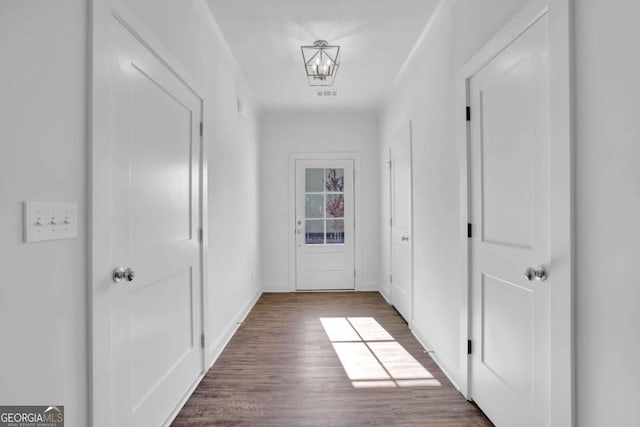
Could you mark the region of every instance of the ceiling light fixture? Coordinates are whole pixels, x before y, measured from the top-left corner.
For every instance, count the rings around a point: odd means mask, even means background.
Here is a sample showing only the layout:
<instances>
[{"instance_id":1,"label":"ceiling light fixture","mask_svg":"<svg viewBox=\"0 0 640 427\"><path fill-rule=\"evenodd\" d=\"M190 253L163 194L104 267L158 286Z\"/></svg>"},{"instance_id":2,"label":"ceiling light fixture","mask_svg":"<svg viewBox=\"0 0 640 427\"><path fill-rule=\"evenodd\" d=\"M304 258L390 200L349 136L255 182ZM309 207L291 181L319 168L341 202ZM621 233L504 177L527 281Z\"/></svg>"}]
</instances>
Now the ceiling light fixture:
<instances>
[{"instance_id":1,"label":"ceiling light fixture","mask_svg":"<svg viewBox=\"0 0 640 427\"><path fill-rule=\"evenodd\" d=\"M330 46L326 40L318 40L311 46L301 46L302 55L305 66L305 70L309 85L314 86L333 86L339 66L339 56L340 46Z\"/></svg>"}]
</instances>

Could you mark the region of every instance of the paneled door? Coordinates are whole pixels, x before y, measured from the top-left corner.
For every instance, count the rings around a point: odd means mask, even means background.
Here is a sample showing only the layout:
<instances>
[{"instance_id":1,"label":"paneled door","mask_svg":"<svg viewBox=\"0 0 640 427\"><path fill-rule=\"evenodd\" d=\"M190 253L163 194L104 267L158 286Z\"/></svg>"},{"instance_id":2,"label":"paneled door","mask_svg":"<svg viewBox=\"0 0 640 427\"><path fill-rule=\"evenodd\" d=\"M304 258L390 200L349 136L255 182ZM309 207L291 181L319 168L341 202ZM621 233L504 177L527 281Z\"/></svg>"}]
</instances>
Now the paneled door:
<instances>
[{"instance_id":1,"label":"paneled door","mask_svg":"<svg viewBox=\"0 0 640 427\"><path fill-rule=\"evenodd\" d=\"M138 427L164 425L203 371L202 328L202 291L199 228L200 224L200 208L201 100L156 56L117 20L111 20L111 42L112 64L110 77L112 106L111 111L111 213L113 281L110 291L111 341L111 377L112 425Z\"/></svg>"},{"instance_id":2,"label":"paneled door","mask_svg":"<svg viewBox=\"0 0 640 427\"><path fill-rule=\"evenodd\" d=\"M393 145L390 150L391 197L391 277L392 293L391 297L393 305L409 324L412 319L413 275L412 228L412 160L410 127L407 125L397 134Z\"/></svg>"},{"instance_id":3,"label":"paneled door","mask_svg":"<svg viewBox=\"0 0 640 427\"><path fill-rule=\"evenodd\" d=\"M543 16L470 79L471 125L470 141L471 159L471 214L474 230L471 244L472 328L471 397L497 426L543 427L549 425L550 375L550 288L553 276L549 270L550 257L549 90L547 17Z\"/></svg>"},{"instance_id":4,"label":"paneled door","mask_svg":"<svg viewBox=\"0 0 640 427\"><path fill-rule=\"evenodd\" d=\"M295 224L296 278L296 290L355 290L355 270L354 189L354 173L353 160L295 160L296 178Z\"/></svg>"}]
</instances>

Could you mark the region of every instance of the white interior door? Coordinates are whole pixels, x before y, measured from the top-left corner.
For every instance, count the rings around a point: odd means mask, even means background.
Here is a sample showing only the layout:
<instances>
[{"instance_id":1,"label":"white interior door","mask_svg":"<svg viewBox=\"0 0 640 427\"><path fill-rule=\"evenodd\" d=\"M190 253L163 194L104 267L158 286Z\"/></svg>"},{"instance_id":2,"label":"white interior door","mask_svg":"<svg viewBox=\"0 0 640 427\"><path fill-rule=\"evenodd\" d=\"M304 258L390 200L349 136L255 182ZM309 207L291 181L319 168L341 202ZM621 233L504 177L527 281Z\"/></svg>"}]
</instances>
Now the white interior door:
<instances>
[{"instance_id":1,"label":"white interior door","mask_svg":"<svg viewBox=\"0 0 640 427\"><path fill-rule=\"evenodd\" d=\"M296 222L295 227L296 237L295 241L296 261L296 290L355 290L355 259L354 198L354 173L353 160L295 160L296 178Z\"/></svg>"},{"instance_id":2,"label":"white interior door","mask_svg":"<svg viewBox=\"0 0 640 427\"><path fill-rule=\"evenodd\" d=\"M550 268L550 235L549 114L548 25L546 16L539 20L470 79L471 125L471 167L472 219L475 232L471 243L472 331L471 396L497 426L541 427L549 425L550 343L549 299L553 275L545 280L523 274L528 267Z\"/></svg>"},{"instance_id":3,"label":"white interior door","mask_svg":"<svg viewBox=\"0 0 640 427\"><path fill-rule=\"evenodd\" d=\"M114 268L121 267L135 272L135 277L126 277L110 288L111 344L111 371L112 426L162 426L203 371L202 329L200 244L199 239L200 215L199 189L201 100L119 22L114 19L111 23L111 50L113 57L110 79L111 85L111 187L114 198L111 203L112 261Z\"/></svg>"},{"instance_id":4,"label":"white interior door","mask_svg":"<svg viewBox=\"0 0 640 427\"><path fill-rule=\"evenodd\" d=\"M409 324L412 319L412 288L413 282L412 251L412 160L409 126L398 134L396 142L390 149L391 173L391 204L392 208L391 231L391 268L392 304Z\"/></svg>"}]
</instances>

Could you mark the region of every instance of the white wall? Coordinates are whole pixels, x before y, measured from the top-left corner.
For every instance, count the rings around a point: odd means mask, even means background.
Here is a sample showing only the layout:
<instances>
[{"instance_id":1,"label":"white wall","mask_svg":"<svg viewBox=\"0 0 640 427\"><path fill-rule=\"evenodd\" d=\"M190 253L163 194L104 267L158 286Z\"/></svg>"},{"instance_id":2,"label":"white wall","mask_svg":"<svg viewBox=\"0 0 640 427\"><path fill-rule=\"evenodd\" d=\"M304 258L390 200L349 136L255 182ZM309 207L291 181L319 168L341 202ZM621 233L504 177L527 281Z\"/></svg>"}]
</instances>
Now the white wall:
<instances>
[{"instance_id":1,"label":"white wall","mask_svg":"<svg viewBox=\"0 0 640 427\"><path fill-rule=\"evenodd\" d=\"M0 254L2 274L0 284L0 401L4 404L65 404L66 426L88 426L88 323L87 235L88 149L87 117L88 99L88 2L84 0L5 0L0 3L0 210ZM171 1L128 0L130 7L182 64L205 90L205 139L209 165L209 193L208 324L207 347L209 359L215 356L235 326L235 322L261 292L258 219L258 130L254 102L208 13L199 0ZM27 244L22 242L22 202L26 200L79 202L79 235L76 239ZM236 109L236 97L242 98L248 107L246 117L239 116Z\"/></svg>"},{"instance_id":2,"label":"white wall","mask_svg":"<svg viewBox=\"0 0 640 427\"><path fill-rule=\"evenodd\" d=\"M362 237L362 246L355 249L360 252L362 260L361 285L357 286L357 290L377 290L379 286L379 223L380 219L378 181L377 121L374 114L364 113L323 114L319 113L268 113L261 118L260 189L262 248L262 268L265 291L294 291L294 284L289 282L289 241L292 225L289 215L289 153L359 152L361 165L358 171L360 190L360 204L355 208L361 212L361 223L357 223L357 231Z\"/></svg>"},{"instance_id":3,"label":"white wall","mask_svg":"<svg viewBox=\"0 0 640 427\"><path fill-rule=\"evenodd\" d=\"M640 15L640 3L627 1L603 2L596 0L575 1L576 225L576 288L577 426L616 426L637 424L637 409L640 405L640 366L637 362L640 346L638 339L640 289L637 272L640 255L640 229L636 226L640 215L640 132L638 99L640 95L640 58L636 54L640 31L636 21ZM414 182L415 307L414 332L435 351L435 356L454 379L461 379L459 349L459 254L457 243L460 239L458 169L455 132L464 112L452 110L456 94L452 87L454 73L527 1L492 0L488 1L457 0L441 11L396 86L381 116L381 156L379 170L386 171L385 158L394 133L409 120L413 120ZM381 176L383 212L388 213L387 172ZM388 242L383 242L383 278L388 281ZM388 293L389 285L386 281L381 289ZM386 231L387 219L381 222Z\"/></svg>"},{"instance_id":4,"label":"white wall","mask_svg":"<svg viewBox=\"0 0 640 427\"><path fill-rule=\"evenodd\" d=\"M640 1L619 1L575 0L575 102L576 124L576 231L577 391L578 425L584 427L638 425L638 409L640 405L640 365L637 360L640 353L640 309L640 281L638 274L640 255L640 123L640 79L640 58L637 45L640 38Z\"/></svg>"},{"instance_id":5,"label":"white wall","mask_svg":"<svg viewBox=\"0 0 640 427\"><path fill-rule=\"evenodd\" d=\"M8 0L0 2L0 158L0 312L0 402L4 404L64 404L69 426L87 425L87 278L86 216L87 166L86 126L87 4L82 0L39 1ZM81 220L78 238L27 244L23 243L21 201L77 201Z\"/></svg>"},{"instance_id":6,"label":"white wall","mask_svg":"<svg viewBox=\"0 0 640 427\"><path fill-rule=\"evenodd\" d=\"M213 34L206 33L204 49L213 52L204 56L207 96L209 103L204 116L209 119L205 129L205 138L213 143L209 147L209 200L209 311L209 327L207 339L207 346L210 358L217 355L236 328L236 322L241 319L262 291L262 274L260 267L259 176L259 127L258 110L252 97L234 64ZM238 114L237 99L245 104L245 117Z\"/></svg>"},{"instance_id":7,"label":"white wall","mask_svg":"<svg viewBox=\"0 0 640 427\"><path fill-rule=\"evenodd\" d=\"M86 224L83 217L86 212L86 72L86 4L83 0L37 1L24 2L16 0L0 2L0 144L0 312L0 402L4 404L66 404L65 412L71 426L85 424L87 413L87 289ZM22 201L26 200L78 202L81 219L78 238L29 244L22 243Z\"/></svg>"},{"instance_id":8,"label":"white wall","mask_svg":"<svg viewBox=\"0 0 640 427\"><path fill-rule=\"evenodd\" d=\"M464 111L456 111L455 73L480 48L525 4L526 0L459 0L444 2L426 30L410 61L398 79L381 115L380 152L380 182L383 219L381 223L384 238L382 248L382 292L388 296L390 291L388 226L389 220L389 177L386 165L389 147L400 128L412 121L414 224L413 234L414 248L414 292L413 331L426 345L456 383L463 384L463 368L466 358L461 357L460 338L460 269L461 257L459 245L461 229L467 231L460 223L460 201L457 130L464 118Z\"/></svg>"}]
</instances>

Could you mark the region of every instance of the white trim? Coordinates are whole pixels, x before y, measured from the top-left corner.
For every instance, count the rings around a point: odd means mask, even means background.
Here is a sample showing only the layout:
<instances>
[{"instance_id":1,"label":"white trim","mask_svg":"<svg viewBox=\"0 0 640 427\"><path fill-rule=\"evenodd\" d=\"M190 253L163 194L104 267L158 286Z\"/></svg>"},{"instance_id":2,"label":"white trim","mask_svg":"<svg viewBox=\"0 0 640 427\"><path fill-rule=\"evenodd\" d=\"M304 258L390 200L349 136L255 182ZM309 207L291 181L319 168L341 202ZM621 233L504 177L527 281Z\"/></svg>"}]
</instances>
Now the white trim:
<instances>
[{"instance_id":1,"label":"white trim","mask_svg":"<svg viewBox=\"0 0 640 427\"><path fill-rule=\"evenodd\" d=\"M110 3L109 14L116 19L148 50L186 86L198 97L202 100L203 98L201 94L205 93L203 88L195 78L188 71L172 52L164 46L164 45L125 3L123 0L93 0L94 3L101 2L105 2Z\"/></svg>"},{"instance_id":2,"label":"white trim","mask_svg":"<svg viewBox=\"0 0 640 427\"><path fill-rule=\"evenodd\" d=\"M361 289L349 290L296 290L295 292L361 292L381 292L379 284L371 282L363 282ZM289 287L288 283L283 283L279 285L277 284L271 284L267 285L262 289L263 293L289 293L293 291L288 288Z\"/></svg>"},{"instance_id":3,"label":"white trim","mask_svg":"<svg viewBox=\"0 0 640 427\"><path fill-rule=\"evenodd\" d=\"M413 122L410 120L408 124L409 128L409 144L410 166L410 172L409 176L410 182L410 201L411 229L410 233L411 255L410 254L411 262L410 276L411 286L411 319L409 322L410 327L413 326L414 315L415 297L415 240L414 225L415 221L414 196L414 179L413 175L414 171L413 138Z\"/></svg>"},{"instance_id":4,"label":"white trim","mask_svg":"<svg viewBox=\"0 0 640 427\"><path fill-rule=\"evenodd\" d=\"M163 427L169 427L175 419L189 399L200 383L206 374L204 370L188 389L187 393L183 397L176 407L173 409L165 423L164 422Z\"/></svg>"},{"instance_id":5,"label":"white trim","mask_svg":"<svg viewBox=\"0 0 640 427\"><path fill-rule=\"evenodd\" d=\"M551 197L551 253L554 283L551 289L551 339L550 426L571 426L575 425L574 344L574 303L573 299L574 265L573 255L574 241L573 130L572 101L572 52L571 0L532 0L465 65L457 72L458 90L456 98L461 117L468 103L468 80L541 17L547 13L549 19L550 113L551 139L550 143ZM460 390L467 398L473 397L470 388L470 358L466 353L467 345L466 341L470 336L471 317L469 267L469 254L470 246L466 231L466 223L470 222L469 183L469 156L468 141L469 127L467 123L458 129L460 176L461 231L460 235L461 267L461 315L460 344L461 366L461 370L467 381Z\"/></svg>"},{"instance_id":6,"label":"white trim","mask_svg":"<svg viewBox=\"0 0 640 427\"><path fill-rule=\"evenodd\" d=\"M387 294L384 290L380 289L378 291L386 302L388 303L386 304L392 305L390 297Z\"/></svg>"},{"instance_id":7,"label":"white trim","mask_svg":"<svg viewBox=\"0 0 640 427\"><path fill-rule=\"evenodd\" d=\"M466 81L480 70L491 61L508 46L544 15L548 12L548 4L543 0L532 0L529 4L508 23L463 66L459 69L458 76Z\"/></svg>"},{"instance_id":8,"label":"white trim","mask_svg":"<svg viewBox=\"0 0 640 427\"><path fill-rule=\"evenodd\" d=\"M200 177L200 224L202 240L200 245L201 249L201 281L202 285L201 294L202 299L201 304L202 314L201 318L202 326L202 332L205 337L205 344L208 340L209 330L207 326L209 317L209 270L208 266L209 242L209 228L208 181L208 150L205 141L205 114L204 101L201 101L201 148ZM206 350L203 355L203 368L206 368L208 362Z\"/></svg>"},{"instance_id":9,"label":"white trim","mask_svg":"<svg viewBox=\"0 0 640 427\"><path fill-rule=\"evenodd\" d=\"M391 167L389 171L390 192L389 193L390 213L392 221L396 221L393 216L395 195L394 188L394 177L393 152L399 147L403 146L406 142L401 139L407 131L409 139L408 144L410 160L409 165L410 169L409 173L410 181L410 231L409 242L411 247L410 256L411 260L410 277L410 299L410 314L409 319L406 319L410 328L413 328L414 300L414 238L414 196L413 173L414 169L413 160L413 122L410 120L399 127L397 131L394 133L393 142L389 147L389 161L391 161ZM393 267L393 226L390 226L390 237L389 241L390 257L390 261L389 270L392 278L394 274ZM394 286L393 281L390 281L390 300L393 306L393 292Z\"/></svg>"},{"instance_id":10,"label":"white trim","mask_svg":"<svg viewBox=\"0 0 640 427\"><path fill-rule=\"evenodd\" d=\"M447 359L443 359L438 356L439 353L437 347L431 347L426 344L425 340L422 339L418 331L414 329L410 329L412 334L425 351L441 370L457 390L461 392L460 384L464 384L466 380L463 376L456 378L450 374L458 371L455 368L455 363L447 363Z\"/></svg>"},{"instance_id":11,"label":"white trim","mask_svg":"<svg viewBox=\"0 0 640 427\"><path fill-rule=\"evenodd\" d=\"M552 426L561 425L571 426L576 423L575 408L575 339L574 270L575 220L574 153L573 82L572 0L551 0L549 6L550 56L551 132L550 163L551 177L551 252L553 261L554 285L551 289L551 308L550 313L552 329L551 340L551 397L550 417Z\"/></svg>"},{"instance_id":12,"label":"white trim","mask_svg":"<svg viewBox=\"0 0 640 427\"><path fill-rule=\"evenodd\" d=\"M383 169L386 174L386 185L388 209L387 210L388 218L384 218L384 230L388 239L388 255L387 259L388 263L388 267L387 271L382 273L387 277L382 277L382 284L381 289L384 290L388 298L389 304L392 305L392 298L393 290L392 286L393 266L393 251L392 247L393 229L393 204L392 200L393 188L392 165L391 148L387 146L386 155L387 157ZM381 252L384 256L384 251Z\"/></svg>"},{"instance_id":13,"label":"white trim","mask_svg":"<svg viewBox=\"0 0 640 427\"><path fill-rule=\"evenodd\" d=\"M232 320L224 333L217 339L213 345L209 346L207 344L207 356L209 361L207 369L211 368L220 356L241 325L265 291L261 289L256 292L256 294L238 313Z\"/></svg>"},{"instance_id":14,"label":"white trim","mask_svg":"<svg viewBox=\"0 0 640 427\"><path fill-rule=\"evenodd\" d=\"M253 308L263 293L262 291L258 291L256 295L235 318L221 339L217 341L217 344L222 343L217 350L207 351L207 355L211 357L211 361L207 366L207 367L192 385L181 401L172 412L164 426L170 426L189 399L197 387L208 371L214 364L225 349L239 328Z\"/></svg>"},{"instance_id":15,"label":"white trim","mask_svg":"<svg viewBox=\"0 0 640 427\"><path fill-rule=\"evenodd\" d=\"M90 324L89 351L90 356L89 387L89 422L94 427L111 427L110 359L110 289L112 285L104 276L112 267L110 250L111 228L109 214L113 198L110 190L111 171L105 160L110 158L110 92L111 46L110 31L111 19L116 19L199 99L201 118L204 122L203 89L175 57L121 0L91 0L91 27L90 70L89 74L91 95L90 103L89 186L89 209L90 286L89 291L90 305L89 320ZM206 334L205 314L207 310L207 296L205 259L207 251L207 213L208 207L206 202L207 160L204 141L201 137L200 161L201 165L199 203L200 225L203 229L203 241L200 245L202 312L202 332ZM191 388L195 388L205 372L205 352L202 348L202 372ZM184 396L184 402L189 397L190 393Z\"/></svg>"},{"instance_id":16,"label":"white trim","mask_svg":"<svg viewBox=\"0 0 640 427\"><path fill-rule=\"evenodd\" d=\"M469 389L471 380L469 375L471 360L467 353L467 341L470 337L471 329L470 278L469 264L470 260L470 244L468 236L468 225L471 221L470 202L470 184L469 180L470 154L469 146L470 128L469 122L465 122L465 127L459 126L460 136L456 139L460 142L459 155L459 180L460 224L459 233L460 239L459 243L460 257L460 309L459 346L459 365L457 370L465 380L459 382L459 390L465 398L470 399ZM462 74L455 81L464 83L458 85L459 91L455 97L459 106L456 110L460 112L460 120L462 120L468 104L468 78Z\"/></svg>"},{"instance_id":17,"label":"white trim","mask_svg":"<svg viewBox=\"0 0 640 427\"><path fill-rule=\"evenodd\" d=\"M296 194L295 188L296 180L296 160L352 160L354 164L354 218L356 227L354 227L355 241L355 253L354 264L356 271L356 275L354 283L354 291L358 291L362 290L362 279L363 275L362 266L362 239L360 229L362 226L361 212L360 169L360 154L356 152L328 152L324 153L314 152L308 153L298 152L289 154L289 193L288 197L289 201L288 232L288 258L289 264L288 275L288 291L292 292L296 292L296 267L295 234L292 232L295 230ZM275 292L282 292L281 289Z\"/></svg>"},{"instance_id":18,"label":"white trim","mask_svg":"<svg viewBox=\"0 0 640 427\"><path fill-rule=\"evenodd\" d=\"M366 292L376 292L380 290L380 284L376 282L368 282L362 281L361 284L360 289L356 289L359 291Z\"/></svg>"},{"instance_id":19,"label":"white trim","mask_svg":"<svg viewBox=\"0 0 640 427\"><path fill-rule=\"evenodd\" d=\"M293 291L287 287L289 287L289 283L282 283L281 286L273 285L265 285L265 286L262 291L264 293L289 293Z\"/></svg>"}]
</instances>

